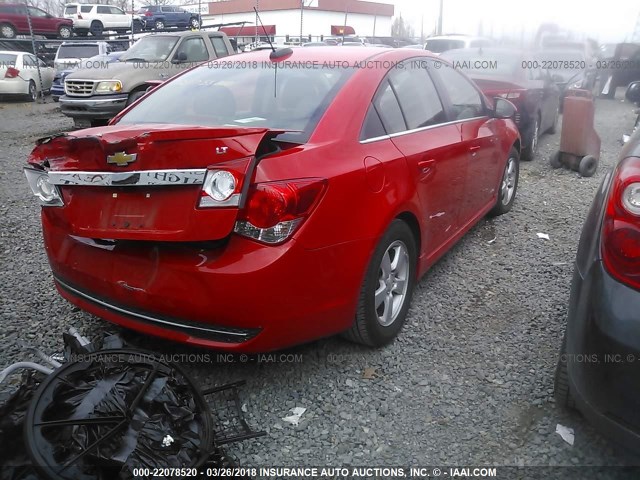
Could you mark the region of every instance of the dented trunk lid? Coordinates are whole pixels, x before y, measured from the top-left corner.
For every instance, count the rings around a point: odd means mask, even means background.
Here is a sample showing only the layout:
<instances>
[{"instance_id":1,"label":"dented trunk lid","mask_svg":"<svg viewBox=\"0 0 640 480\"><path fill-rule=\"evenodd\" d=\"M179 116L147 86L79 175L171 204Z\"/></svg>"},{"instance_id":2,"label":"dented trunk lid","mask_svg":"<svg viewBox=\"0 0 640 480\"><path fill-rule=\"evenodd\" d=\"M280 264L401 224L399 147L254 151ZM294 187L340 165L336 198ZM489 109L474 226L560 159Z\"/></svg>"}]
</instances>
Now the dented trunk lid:
<instances>
[{"instance_id":1,"label":"dented trunk lid","mask_svg":"<svg viewBox=\"0 0 640 480\"><path fill-rule=\"evenodd\" d=\"M163 124L123 126L91 129L39 141L28 161L32 167L48 170L50 180L61 190L65 206L44 208L43 214L75 236L95 239L194 242L222 239L232 232L256 163L256 158L263 142L283 132L261 128L211 127L190 127ZM199 206L206 170L230 170L237 179L237 205L223 205L204 208Z\"/></svg>"}]
</instances>

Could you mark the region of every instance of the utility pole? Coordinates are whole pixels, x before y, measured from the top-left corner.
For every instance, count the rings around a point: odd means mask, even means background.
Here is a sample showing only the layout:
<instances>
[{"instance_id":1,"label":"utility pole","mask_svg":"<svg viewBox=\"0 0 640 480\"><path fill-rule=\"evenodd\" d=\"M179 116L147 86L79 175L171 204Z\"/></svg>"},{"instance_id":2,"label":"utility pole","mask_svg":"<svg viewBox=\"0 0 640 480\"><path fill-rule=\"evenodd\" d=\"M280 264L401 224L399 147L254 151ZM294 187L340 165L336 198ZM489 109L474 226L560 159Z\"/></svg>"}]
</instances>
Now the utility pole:
<instances>
[{"instance_id":1,"label":"utility pole","mask_svg":"<svg viewBox=\"0 0 640 480\"><path fill-rule=\"evenodd\" d=\"M437 33L438 35L442 35L443 23L443 0L440 0L439 5L439 12L437 28Z\"/></svg>"},{"instance_id":2,"label":"utility pole","mask_svg":"<svg viewBox=\"0 0 640 480\"><path fill-rule=\"evenodd\" d=\"M301 7L300 26L300 36L299 38L300 44L301 46L303 42L302 37L303 39L303 25L304 5L304 0L301 0Z\"/></svg>"},{"instance_id":3,"label":"utility pole","mask_svg":"<svg viewBox=\"0 0 640 480\"><path fill-rule=\"evenodd\" d=\"M39 59L37 53L36 45L33 33L31 14L29 8L27 1L24 2L27 14L28 25L32 47L34 57L36 58L36 65L40 87L40 92L36 91L36 100L40 103L45 103L42 78Z\"/></svg>"},{"instance_id":4,"label":"utility pole","mask_svg":"<svg viewBox=\"0 0 640 480\"><path fill-rule=\"evenodd\" d=\"M255 41L256 47L259 43L258 25L259 17L258 13L259 9L259 0L256 0L256 11L255 30Z\"/></svg>"}]
</instances>

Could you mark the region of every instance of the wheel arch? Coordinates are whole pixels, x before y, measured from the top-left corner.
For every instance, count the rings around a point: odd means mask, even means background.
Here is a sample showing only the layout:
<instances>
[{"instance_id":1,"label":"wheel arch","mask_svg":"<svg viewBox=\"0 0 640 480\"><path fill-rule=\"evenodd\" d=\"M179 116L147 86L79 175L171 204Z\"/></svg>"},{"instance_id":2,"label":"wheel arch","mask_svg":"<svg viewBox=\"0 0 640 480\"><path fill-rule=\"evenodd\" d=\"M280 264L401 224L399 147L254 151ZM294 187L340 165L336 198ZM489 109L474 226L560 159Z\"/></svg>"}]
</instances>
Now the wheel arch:
<instances>
[{"instance_id":1,"label":"wheel arch","mask_svg":"<svg viewBox=\"0 0 640 480\"><path fill-rule=\"evenodd\" d=\"M403 211L394 218L401 220L407 224L411 230L413 234L414 238L416 242L417 254L418 259L422 250L421 245L422 239L420 227L419 223L416 217L413 212L407 211Z\"/></svg>"}]
</instances>

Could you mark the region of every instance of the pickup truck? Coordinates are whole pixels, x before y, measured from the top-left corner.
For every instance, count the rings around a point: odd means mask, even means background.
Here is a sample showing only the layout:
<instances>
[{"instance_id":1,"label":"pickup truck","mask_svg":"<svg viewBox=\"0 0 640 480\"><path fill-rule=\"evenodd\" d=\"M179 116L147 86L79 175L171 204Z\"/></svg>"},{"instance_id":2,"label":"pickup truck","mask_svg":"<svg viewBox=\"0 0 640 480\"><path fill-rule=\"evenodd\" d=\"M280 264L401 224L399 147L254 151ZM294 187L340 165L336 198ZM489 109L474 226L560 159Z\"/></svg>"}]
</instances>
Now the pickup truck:
<instances>
[{"instance_id":1,"label":"pickup truck","mask_svg":"<svg viewBox=\"0 0 640 480\"><path fill-rule=\"evenodd\" d=\"M114 63L108 64L101 68L81 69L65 77L65 95L59 98L61 110L64 115L73 118L77 127L96 126L104 125L119 112L145 94L150 81L164 81L185 70L199 63L236 53L224 32L187 31L183 32L151 34L140 39Z\"/></svg>"}]
</instances>

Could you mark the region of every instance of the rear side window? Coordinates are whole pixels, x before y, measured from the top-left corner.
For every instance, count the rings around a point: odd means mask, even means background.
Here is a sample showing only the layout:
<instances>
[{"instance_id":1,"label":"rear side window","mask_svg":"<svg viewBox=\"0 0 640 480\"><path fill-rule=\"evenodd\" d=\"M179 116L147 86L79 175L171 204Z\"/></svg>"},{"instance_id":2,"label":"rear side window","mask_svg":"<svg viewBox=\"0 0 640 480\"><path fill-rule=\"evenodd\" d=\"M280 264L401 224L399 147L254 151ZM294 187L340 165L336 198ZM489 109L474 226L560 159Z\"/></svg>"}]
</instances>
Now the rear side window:
<instances>
[{"instance_id":1,"label":"rear side window","mask_svg":"<svg viewBox=\"0 0 640 480\"><path fill-rule=\"evenodd\" d=\"M229 54L228 50L223 38L218 36L210 36L210 39L217 57L223 57Z\"/></svg>"},{"instance_id":2,"label":"rear side window","mask_svg":"<svg viewBox=\"0 0 640 480\"><path fill-rule=\"evenodd\" d=\"M174 8L172 7L166 6L162 6L164 7L161 7L162 12L168 13L169 12L174 12Z\"/></svg>"},{"instance_id":3,"label":"rear side window","mask_svg":"<svg viewBox=\"0 0 640 480\"><path fill-rule=\"evenodd\" d=\"M484 114L484 108L481 95L471 83L471 82L453 68L447 64L441 63L442 67L436 70L442 81L442 85L447 93L452 105L453 112L453 116L452 120L461 120L485 115Z\"/></svg>"},{"instance_id":4,"label":"rear side window","mask_svg":"<svg viewBox=\"0 0 640 480\"><path fill-rule=\"evenodd\" d=\"M392 134L401 132L407 129L397 98L388 80L389 79L385 79L380 87L373 104L383 124L387 134Z\"/></svg>"},{"instance_id":5,"label":"rear side window","mask_svg":"<svg viewBox=\"0 0 640 480\"><path fill-rule=\"evenodd\" d=\"M426 69L418 62L406 62L403 68L394 69L389 76L389 80L398 98L401 110L409 130L435 125L446 121L446 115L436 89Z\"/></svg>"}]
</instances>

